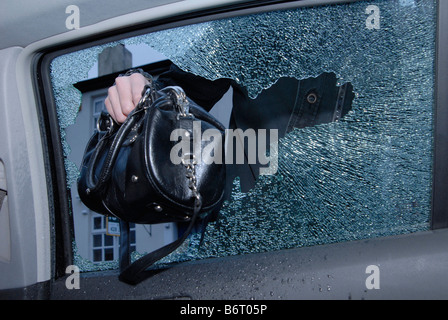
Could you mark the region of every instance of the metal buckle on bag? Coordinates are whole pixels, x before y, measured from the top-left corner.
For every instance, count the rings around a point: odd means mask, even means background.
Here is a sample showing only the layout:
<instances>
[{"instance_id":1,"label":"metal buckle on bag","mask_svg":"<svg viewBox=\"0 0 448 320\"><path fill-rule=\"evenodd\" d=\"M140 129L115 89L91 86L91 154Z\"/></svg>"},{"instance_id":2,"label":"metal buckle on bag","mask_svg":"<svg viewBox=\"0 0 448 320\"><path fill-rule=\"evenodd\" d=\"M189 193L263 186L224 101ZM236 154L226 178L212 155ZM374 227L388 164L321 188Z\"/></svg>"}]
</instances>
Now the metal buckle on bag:
<instances>
[{"instance_id":1,"label":"metal buckle on bag","mask_svg":"<svg viewBox=\"0 0 448 320\"><path fill-rule=\"evenodd\" d=\"M147 109L150 105L152 103L151 99L152 89L150 85L145 85L145 86L142 92L142 96L137 106L138 109Z\"/></svg>"},{"instance_id":2,"label":"metal buckle on bag","mask_svg":"<svg viewBox=\"0 0 448 320\"><path fill-rule=\"evenodd\" d=\"M201 197L198 190L196 172L196 166L198 163L197 159L193 153L185 153L184 155L183 153L181 160L187 171L186 174L187 179L188 177L189 183L189 188L192 192L194 197L197 201L201 202Z\"/></svg>"},{"instance_id":3,"label":"metal buckle on bag","mask_svg":"<svg viewBox=\"0 0 448 320\"><path fill-rule=\"evenodd\" d=\"M101 113L100 117L98 119L96 124L96 128L98 132L112 132L114 128L114 123L115 123L113 119L110 115L105 113Z\"/></svg>"},{"instance_id":4,"label":"metal buckle on bag","mask_svg":"<svg viewBox=\"0 0 448 320\"><path fill-rule=\"evenodd\" d=\"M187 166L192 165L197 165L197 160L194 154L192 153L186 153L182 155L181 161L183 165L187 167Z\"/></svg>"},{"instance_id":5,"label":"metal buckle on bag","mask_svg":"<svg viewBox=\"0 0 448 320\"><path fill-rule=\"evenodd\" d=\"M175 86L169 86L162 89L162 91L167 93L167 94L173 101L176 109L178 113L177 117L178 121L180 117L184 118L188 117L193 119L194 115L189 112L189 102L186 95L184 91L181 87Z\"/></svg>"}]
</instances>

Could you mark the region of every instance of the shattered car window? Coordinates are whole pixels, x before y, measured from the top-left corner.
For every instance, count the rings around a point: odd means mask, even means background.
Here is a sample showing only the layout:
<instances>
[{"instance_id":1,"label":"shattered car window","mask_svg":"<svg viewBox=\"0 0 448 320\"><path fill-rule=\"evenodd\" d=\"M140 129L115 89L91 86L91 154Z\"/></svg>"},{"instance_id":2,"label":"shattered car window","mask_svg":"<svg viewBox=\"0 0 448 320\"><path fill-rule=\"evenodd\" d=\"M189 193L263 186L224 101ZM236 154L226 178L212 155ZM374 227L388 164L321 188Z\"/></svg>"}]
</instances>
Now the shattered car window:
<instances>
[{"instance_id":1,"label":"shattered car window","mask_svg":"<svg viewBox=\"0 0 448 320\"><path fill-rule=\"evenodd\" d=\"M337 111L341 88L350 88L349 108L331 120L303 126L289 124L279 136L277 148L271 149L270 159L276 158L276 166L270 174L259 175L251 188L242 188L242 178L236 176L230 187L232 192L221 210L219 219L209 224L205 231L203 243L199 246L200 232L193 234L185 244L159 263L251 253L394 235L429 230L432 176L436 15L435 0L378 0L276 11L219 20L160 31L120 41L120 44L149 46L169 59L182 70L212 80L226 78L247 92L248 106L266 91L281 85L286 78L302 84L326 76L335 78L331 87L336 96L333 106ZM73 87L75 83L86 79L88 72L105 46L98 46L55 58L52 64L52 78L63 138L67 127L75 123L82 95ZM69 160L70 147L64 139L68 188L72 188L79 172L78 165ZM314 103L320 96L307 91L303 105ZM271 105L273 114L279 106Z\"/></svg>"}]
</instances>

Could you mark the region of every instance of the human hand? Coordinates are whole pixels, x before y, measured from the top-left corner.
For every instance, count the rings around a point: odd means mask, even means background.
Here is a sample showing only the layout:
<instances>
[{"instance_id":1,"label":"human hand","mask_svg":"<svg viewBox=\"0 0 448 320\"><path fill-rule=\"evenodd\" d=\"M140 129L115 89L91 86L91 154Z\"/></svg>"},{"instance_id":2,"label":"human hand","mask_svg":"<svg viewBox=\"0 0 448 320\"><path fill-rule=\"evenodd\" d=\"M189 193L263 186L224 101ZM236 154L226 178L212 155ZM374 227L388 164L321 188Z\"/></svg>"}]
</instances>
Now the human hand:
<instances>
[{"instance_id":1,"label":"human hand","mask_svg":"<svg viewBox=\"0 0 448 320\"><path fill-rule=\"evenodd\" d=\"M132 75L117 77L115 81L115 85L108 89L108 95L105 100L106 109L115 121L120 124L124 122L130 113L137 105L141 98L144 86L150 82L140 73L133 73Z\"/></svg>"}]
</instances>

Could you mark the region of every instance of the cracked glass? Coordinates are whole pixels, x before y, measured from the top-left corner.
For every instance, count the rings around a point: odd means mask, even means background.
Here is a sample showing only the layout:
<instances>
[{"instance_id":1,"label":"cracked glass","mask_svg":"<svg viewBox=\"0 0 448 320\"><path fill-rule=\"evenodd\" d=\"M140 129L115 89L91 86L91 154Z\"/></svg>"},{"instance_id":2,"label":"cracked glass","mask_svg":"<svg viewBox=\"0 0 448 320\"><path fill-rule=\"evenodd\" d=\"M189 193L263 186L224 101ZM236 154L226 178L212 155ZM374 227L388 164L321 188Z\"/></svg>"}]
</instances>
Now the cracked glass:
<instances>
[{"instance_id":1,"label":"cracked glass","mask_svg":"<svg viewBox=\"0 0 448 320\"><path fill-rule=\"evenodd\" d=\"M69 159L71 147L64 138L66 129L75 123L82 96L72 85L85 79L103 49L120 43L126 46L146 46L162 54L184 71L212 80L225 78L247 91L247 96L253 101L265 91L279 84L279 79L288 78L302 81L328 74L334 75L337 89L349 83L353 93L350 109L337 120L308 126L292 127L280 137L275 155L278 159L276 174L259 176L251 188L242 191L240 178L236 177L230 185L232 192L222 209L218 220L209 224L205 230L203 243L199 246L200 232L193 234L178 250L161 260L159 264L189 260L260 252L409 233L428 230L430 225L433 146L433 126L436 18L436 2L432 0L375 0L268 12L219 20L164 30L79 51L56 58L50 67L66 158L67 186L71 188L79 173L78 166ZM84 270L115 267L117 263L93 264L78 255L78 264L85 265ZM140 257L143 253L134 253L134 258Z\"/></svg>"}]
</instances>

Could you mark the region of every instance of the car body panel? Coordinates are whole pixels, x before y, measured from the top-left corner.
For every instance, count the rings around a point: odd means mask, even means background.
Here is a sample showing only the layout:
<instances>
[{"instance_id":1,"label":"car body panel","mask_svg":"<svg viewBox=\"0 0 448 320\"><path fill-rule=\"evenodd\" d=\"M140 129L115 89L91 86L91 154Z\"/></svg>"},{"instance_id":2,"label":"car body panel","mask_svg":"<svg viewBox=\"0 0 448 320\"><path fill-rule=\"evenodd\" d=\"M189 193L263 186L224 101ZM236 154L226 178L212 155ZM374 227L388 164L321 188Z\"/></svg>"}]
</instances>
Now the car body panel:
<instances>
[{"instance_id":1,"label":"car body panel","mask_svg":"<svg viewBox=\"0 0 448 320\"><path fill-rule=\"evenodd\" d=\"M246 255L196 261L180 264L156 275L135 288L118 282L116 272L85 273L81 278L82 290L67 290L65 277L55 277L55 241L54 218L50 213L56 211L48 173L51 169L46 156L49 146L42 142L47 130L39 110L38 94L33 89L36 83L34 75L36 60L49 49L79 45L86 39L91 39L139 24L180 16L224 6L245 3L249 1L159 1L151 2L139 0L108 5L109 1L67 1L47 1L38 5L31 1L6 1L1 4L1 30L9 30L0 40L0 72L2 79L0 86L0 159L3 164L7 182L7 203L0 214L10 224L0 226L3 239L8 243L0 253L0 298L105 299L400 299L448 299L448 251L445 244L448 239L448 230L444 229L406 235ZM446 127L448 116L447 107L439 107L435 123L436 133L435 171L440 174L434 178L434 206L438 219L433 225L434 229L447 228L448 197L443 197L448 179L446 158L448 137ZM439 10L438 83L437 97L439 105L447 106L448 63L446 58L448 51L447 25L448 17L448 2L439 1ZM89 11L78 30L67 30L65 23L67 5L77 5L83 10ZM370 264L381 267L381 289L366 289L366 280L369 275L365 270ZM330 2L305 0L301 5L306 5ZM11 9L20 14L10 16ZM54 21L47 17L58 16ZM94 15L99 9L103 14Z\"/></svg>"}]
</instances>

